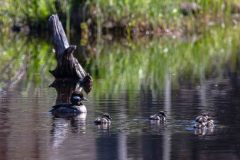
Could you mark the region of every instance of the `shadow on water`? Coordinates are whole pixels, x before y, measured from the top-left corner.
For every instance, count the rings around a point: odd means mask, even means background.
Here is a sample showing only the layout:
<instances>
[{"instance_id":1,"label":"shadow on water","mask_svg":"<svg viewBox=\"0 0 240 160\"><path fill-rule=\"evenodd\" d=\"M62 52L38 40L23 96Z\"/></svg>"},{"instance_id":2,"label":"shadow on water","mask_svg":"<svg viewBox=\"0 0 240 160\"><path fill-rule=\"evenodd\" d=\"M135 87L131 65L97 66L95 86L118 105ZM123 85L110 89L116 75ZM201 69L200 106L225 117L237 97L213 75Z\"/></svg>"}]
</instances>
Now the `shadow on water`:
<instances>
[{"instance_id":1,"label":"shadow on water","mask_svg":"<svg viewBox=\"0 0 240 160\"><path fill-rule=\"evenodd\" d=\"M141 43L137 42L127 42L122 45L113 42L109 45L97 45L90 49L82 47L87 56L83 59L84 65L93 76L93 89L89 96L89 101L85 103L88 109L88 115L84 121L79 117L65 119L52 117L48 112L55 103L69 102L69 98L76 85L57 87L56 91L48 86L53 79L48 72L55 64L51 47L44 41L35 40L28 42L24 39L17 37L13 40L1 40L0 47L2 64L0 68L2 75L0 79L0 137L1 141L0 152L2 159L78 159L202 159L239 159L239 142L240 120L239 113L239 87L240 83L239 68L239 39L240 28L217 28L202 35L193 41L180 39L163 38L159 41L155 40ZM197 131L193 129L193 119L202 112L207 112L214 118L216 125L213 131ZM105 129L98 128L92 123L99 112L108 112L113 118L111 128ZM167 124L150 124L148 116L163 109L167 115ZM12 88L8 85L14 78L12 77L20 77ZM22 77L16 74L20 72L23 65L25 72ZM97 51L90 54L91 49Z\"/></svg>"}]
</instances>

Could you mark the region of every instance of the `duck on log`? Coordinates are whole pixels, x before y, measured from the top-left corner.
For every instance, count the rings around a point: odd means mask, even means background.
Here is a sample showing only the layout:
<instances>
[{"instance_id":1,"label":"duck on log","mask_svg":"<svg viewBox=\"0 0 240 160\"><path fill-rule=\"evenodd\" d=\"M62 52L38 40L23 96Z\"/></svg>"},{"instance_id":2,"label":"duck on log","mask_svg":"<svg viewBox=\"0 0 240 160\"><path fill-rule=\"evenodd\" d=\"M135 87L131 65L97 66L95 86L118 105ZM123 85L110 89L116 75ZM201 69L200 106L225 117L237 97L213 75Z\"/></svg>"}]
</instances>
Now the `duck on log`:
<instances>
[{"instance_id":1,"label":"duck on log","mask_svg":"<svg viewBox=\"0 0 240 160\"><path fill-rule=\"evenodd\" d=\"M53 70L49 72L54 76L56 80L69 80L80 81L80 82L83 86L84 87L90 87L91 89L92 83L92 78L83 68L78 61L73 55L73 54L76 49L76 45L70 45L67 38L62 25L58 17L59 16L55 14L55 15L50 16L48 24L51 39L54 46L55 51L55 55L57 62L57 67Z\"/></svg>"}]
</instances>

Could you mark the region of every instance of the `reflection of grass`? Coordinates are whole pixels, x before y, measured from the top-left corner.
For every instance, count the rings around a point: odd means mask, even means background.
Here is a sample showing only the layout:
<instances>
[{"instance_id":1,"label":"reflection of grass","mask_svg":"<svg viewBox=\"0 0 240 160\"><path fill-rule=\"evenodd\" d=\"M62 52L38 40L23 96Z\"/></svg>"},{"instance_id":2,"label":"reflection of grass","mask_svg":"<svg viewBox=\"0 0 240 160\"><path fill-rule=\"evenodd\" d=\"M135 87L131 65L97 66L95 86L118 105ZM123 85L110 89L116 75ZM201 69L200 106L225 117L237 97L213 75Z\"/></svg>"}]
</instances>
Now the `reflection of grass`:
<instances>
[{"instance_id":1,"label":"reflection of grass","mask_svg":"<svg viewBox=\"0 0 240 160\"><path fill-rule=\"evenodd\" d=\"M236 61L236 56L238 47L240 27L233 27L221 28L214 28L198 37L194 40L184 39L173 39L164 37L159 40L147 41L135 43L130 41L121 45L114 43L110 45L96 46L100 48L96 57L92 57L86 62L90 72L93 76L94 80L93 94L100 95L117 93L121 90L138 90L143 88L155 90L160 90L164 87L166 75L171 74L173 87L177 88L179 79L191 82L199 80L200 76L209 75L222 76L222 72L224 64L230 61L232 70L234 70ZM5 87L7 83L12 81L12 79L25 63L27 68L25 85L28 85L28 82L34 82L34 84L39 84L45 79L50 79L51 77L48 71L51 67L55 67L55 62L51 48L48 43L40 40L31 39L31 43L26 39L18 36L10 38L2 36L0 43L0 59L1 63L0 70L2 74L0 81L0 88Z\"/></svg>"},{"instance_id":2,"label":"reflection of grass","mask_svg":"<svg viewBox=\"0 0 240 160\"><path fill-rule=\"evenodd\" d=\"M2 36L0 43L0 59L1 63L0 70L1 71L0 88L5 87L15 81L16 78L18 78L17 75L22 69L26 68L26 74L27 80L25 84L27 85L29 81L36 83L34 84L39 84L43 79L47 77L49 68L49 66L53 65L54 61L53 56L54 55L51 51L49 45L45 42L38 40L34 39L28 40L22 36L21 38L17 36L11 38Z\"/></svg>"},{"instance_id":3,"label":"reflection of grass","mask_svg":"<svg viewBox=\"0 0 240 160\"><path fill-rule=\"evenodd\" d=\"M177 87L179 78L182 80L191 81L197 81L200 77L201 73L205 73L205 76L211 75L220 76L222 75L223 66L236 52L240 38L237 33L240 33L240 28L230 28L216 28L204 34L193 41L185 41L178 39L174 39L164 38L159 41L152 41L145 45L141 44L136 44L129 42L129 45L124 47L120 47L116 44L103 48L100 57L92 65L92 73L96 73L94 76L94 92L100 95L105 93L108 94L116 93L122 90L139 90L141 87L156 90L162 89L164 85L164 80L167 73L172 75L173 86Z\"/></svg>"}]
</instances>

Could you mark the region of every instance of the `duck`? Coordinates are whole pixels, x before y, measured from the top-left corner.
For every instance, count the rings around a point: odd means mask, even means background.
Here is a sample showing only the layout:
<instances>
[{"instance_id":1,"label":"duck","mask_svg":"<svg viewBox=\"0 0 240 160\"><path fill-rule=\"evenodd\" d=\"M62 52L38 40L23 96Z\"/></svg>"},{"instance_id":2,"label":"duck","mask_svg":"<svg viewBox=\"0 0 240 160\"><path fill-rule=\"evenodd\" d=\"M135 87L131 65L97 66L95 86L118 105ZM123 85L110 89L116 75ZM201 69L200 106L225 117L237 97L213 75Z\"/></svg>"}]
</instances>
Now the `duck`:
<instances>
[{"instance_id":1,"label":"duck","mask_svg":"<svg viewBox=\"0 0 240 160\"><path fill-rule=\"evenodd\" d=\"M110 125L111 123L111 119L112 119L108 113L103 113L103 114L95 119L94 123L97 125L106 125L106 124Z\"/></svg>"},{"instance_id":2,"label":"duck","mask_svg":"<svg viewBox=\"0 0 240 160\"><path fill-rule=\"evenodd\" d=\"M194 128L201 128L208 127L206 128L210 127L213 127L214 125L214 121L208 114L204 113L202 113L202 114L196 117L195 119L195 123Z\"/></svg>"},{"instance_id":3,"label":"duck","mask_svg":"<svg viewBox=\"0 0 240 160\"><path fill-rule=\"evenodd\" d=\"M149 119L150 120L158 121L165 122L166 120L166 115L164 111L159 111L159 112L155 114L150 116Z\"/></svg>"},{"instance_id":4,"label":"duck","mask_svg":"<svg viewBox=\"0 0 240 160\"><path fill-rule=\"evenodd\" d=\"M75 116L82 113L87 113L87 111L86 106L81 102L83 101L87 101L87 100L83 95L81 92L76 91L72 93L70 100L71 103L69 105L68 103L58 104L52 107L52 109L50 111L53 115L58 116L64 117L68 115L71 116Z\"/></svg>"}]
</instances>

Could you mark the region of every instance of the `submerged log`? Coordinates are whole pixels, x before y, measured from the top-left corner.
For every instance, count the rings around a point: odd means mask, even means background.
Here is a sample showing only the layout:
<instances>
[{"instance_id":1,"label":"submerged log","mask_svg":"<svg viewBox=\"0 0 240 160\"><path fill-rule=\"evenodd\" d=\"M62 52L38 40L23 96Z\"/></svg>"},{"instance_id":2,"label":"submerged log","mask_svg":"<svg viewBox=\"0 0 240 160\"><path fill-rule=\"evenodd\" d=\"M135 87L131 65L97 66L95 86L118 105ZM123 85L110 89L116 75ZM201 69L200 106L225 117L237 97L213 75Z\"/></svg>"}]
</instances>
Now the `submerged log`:
<instances>
[{"instance_id":1,"label":"submerged log","mask_svg":"<svg viewBox=\"0 0 240 160\"><path fill-rule=\"evenodd\" d=\"M55 80L61 80L68 79L75 80L80 82L84 89L86 88L86 87L91 89L87 91L87 92L91 90L92 84L92 78L83 68L78 61L73 55L74 51L76 50L76 46L74 45L70 45L68 41L65 33L61 23L57 15L54 15L50 16L48 24L51 38L54 46L55 51L55 55L57 62L57 67L53 70L49 72L57 79Z\"/></svg>"}]
</instances>

